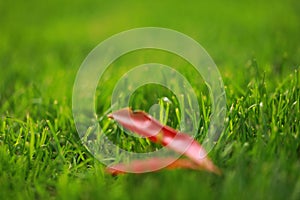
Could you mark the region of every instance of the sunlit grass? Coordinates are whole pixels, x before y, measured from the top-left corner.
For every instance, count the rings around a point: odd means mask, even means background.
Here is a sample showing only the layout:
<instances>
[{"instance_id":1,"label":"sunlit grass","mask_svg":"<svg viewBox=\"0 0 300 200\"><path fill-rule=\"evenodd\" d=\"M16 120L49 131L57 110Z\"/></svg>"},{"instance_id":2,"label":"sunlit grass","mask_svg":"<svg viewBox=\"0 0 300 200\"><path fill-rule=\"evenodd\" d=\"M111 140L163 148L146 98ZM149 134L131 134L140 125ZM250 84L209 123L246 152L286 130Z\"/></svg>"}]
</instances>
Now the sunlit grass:
<instances>
[{"instance_id":1,"label":"sunlit grass","mask_svg":"<svg viewBox=\"0 0 300 200\"><path fill-rule=\"evenodd\" d=\"M218 199L300 199L300 174L299 170L300 142L300 75L299 70L300 58L298 1L270 2L248 1L223 3L214 1L207 3L163 2L161 6L157 3L132 1L115 4L90 1L80 3L52 1L42 6L35 2L17 3L6 1L0 2L0 189L0 199L47 199L51 198L68 199ZM104 166L93 157L80 141L73 121L71 95L76 73L87 54L100 42L115 33L132 28L143 26L160 26L175 29L193 37L204 46L219 67L225 85L227 98L227 111L226 128L218 142L209 155L214 162L223 172L222 177L205 172L185 170L163 171L139 175L132 174L116 177L106 174ZM96 95L96 109L105 134L124 149L139 152L152 151L161 147L152 144L146 140L127 135L112 121L103 116L110 106L111 95L114 85L127 70L142 63L157 62L172 66L188 78L196 92L200 107L200 122L196 138L202 142L209 124L210 102L207 88L188 63L174 55L149 50L145 52L134 52L121 58L111 65L103 79L99 83ZM172 92L155 85L148 85L136 91L130 100L130 106L134 109L142 109L153 114L161 122L178 129L180 118L178 101ZM163 108L168 112L162 113L156 108ZM159 106L150 110L153 103ZM171 103L162 100L166 96Z\"/></svg>"}]
</instances>

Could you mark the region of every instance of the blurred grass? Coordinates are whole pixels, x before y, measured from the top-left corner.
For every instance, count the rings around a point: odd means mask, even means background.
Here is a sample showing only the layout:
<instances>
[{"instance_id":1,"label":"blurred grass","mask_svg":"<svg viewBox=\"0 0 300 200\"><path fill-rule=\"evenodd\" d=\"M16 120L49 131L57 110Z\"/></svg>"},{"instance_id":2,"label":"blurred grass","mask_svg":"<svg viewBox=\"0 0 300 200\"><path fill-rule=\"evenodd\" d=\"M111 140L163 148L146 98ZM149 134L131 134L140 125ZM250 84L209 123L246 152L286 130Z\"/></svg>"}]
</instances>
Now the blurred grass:
<instances>
[{"instance_id":1,"label":"blurred grass","mask_svg":"<svg viewBox=\"0 0 300 200\"><path fill-rule=\"evenodd\" d=\"M47 2L17 0L19 1L0 1L0 183L0 199L31 199L35 198L84 199L100 198L115 199L139 199L143 197L150 199L188 199L192 198L237 199L280 199L287 198L298 199L300 195L299 162L299 104L300 98L299 73L300 51L299 31L300 27L300 4L297 0L279 1L238 1L232 0L224 2L213 0L208 2L154 1L145 2L139 1L61 1L55 0ZM157 26L174 29L193 37L206 49L219 67L225 83L228 100L228 126L219 143L209 155L224 170L224 176L218 177L208 173L183 170L165 171L149 174L114 177L104 174L102 165L97 163L79 142L72 118L71 105L72 89L77 70L88 53L100 42L114 34L129 29L144 26ZM177 68L194 82L198 83L199 77L194 77L192 69L186 70L187 66L179 59L166 54L157 54L150 52L136 52L115 62L108 71L103 83L107 89L99 91L99 113L103 112L110 101L110 93L114 83L128 67L151 61L161 62ZM139 101L144 105L143 98L139 97ZM197 95L204 91L198 88ZM134 105L138 106L139 102L135 100Z\"/></svg>"}]
</instances>

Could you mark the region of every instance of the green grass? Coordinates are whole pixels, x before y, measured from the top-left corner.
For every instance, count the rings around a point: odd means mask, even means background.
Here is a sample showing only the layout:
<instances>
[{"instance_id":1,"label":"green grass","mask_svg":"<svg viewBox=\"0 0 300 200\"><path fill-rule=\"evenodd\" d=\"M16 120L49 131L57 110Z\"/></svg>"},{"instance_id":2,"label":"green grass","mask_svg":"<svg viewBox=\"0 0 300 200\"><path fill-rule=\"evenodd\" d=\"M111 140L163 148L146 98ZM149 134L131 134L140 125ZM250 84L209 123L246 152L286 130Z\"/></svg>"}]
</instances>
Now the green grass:
<instances>
[{"instance_id":1,"label":"green grass","mask_svg":"<svg viewBox=\"0 0 300 200\"><path fill-rule=\"evenodd\" d=\"M237 1L219 2L214 0L206 3L173 1L155 2L151 1L105 2L88 0L84 2L62 1L54 0L46 4L34 1L24 2L0 1L0 185L0 199L185 199L300 199L300 79L299 2L295 0L281 1ZM86 56L97 44L112 35L121 31L141 26L159 26L177 30L192 37L204 46L219 67L226 89L228 111L226 128L216 146L208 155L223 170L223 175L219 176L202 171L178 170L156 172L138 175L134 174L112 177L104 172L104 166L92 157L80 142L72 117L72 87L79 67ZM200 129L197 137L200 143L209 123L208 117L210 105L207 90L202 81L188 64L176 56L158 51L144 51L131 53L117 60L107 71L97 90L97 111L100 117L108 109L114 84L130 67L149 62L157 62L172 66L189 78L196 91L199 101L206 109L201 111ZM149 151L160 146L150 146L143 140L128 136L111 121L104 132L123 148L134 151ZM168 96L171 100L173 94L163 88L148 86L134 93L130 102L133 107L148 110L153 103L159 103L161 96ZM178 121L175 110L178 106L174 98L168 114L168 121L161 115L156 117L174 128L178 128ZM99 123L107 123L106 118ZM161 101L161 106L168 106Z\"/></svg>"}]
</instances>

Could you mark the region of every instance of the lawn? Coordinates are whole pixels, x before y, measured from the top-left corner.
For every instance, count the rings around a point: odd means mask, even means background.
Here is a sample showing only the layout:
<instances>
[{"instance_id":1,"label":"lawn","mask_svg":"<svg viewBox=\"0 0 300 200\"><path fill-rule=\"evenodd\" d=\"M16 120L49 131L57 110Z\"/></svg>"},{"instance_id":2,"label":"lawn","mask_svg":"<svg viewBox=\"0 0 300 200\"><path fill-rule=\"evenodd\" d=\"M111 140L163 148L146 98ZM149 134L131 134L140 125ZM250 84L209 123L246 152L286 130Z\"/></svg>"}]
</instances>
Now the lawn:
<instances>
[{"instance_id":1,"label":"lawn","mask_svg":"<svg viewBox=\"0 0 300 200\"><path fill-rule=\"evenodd\" d=\"M0 199L300 199L300 42L299 38L300 26L300 4L297 0L253 1L218 1L214 0L202 2L172 1L86 1L54 0L49 2L20 1L0 1ZM150 26L173 29L190 36L202 45L210 55L218 67L224 82L227 100L227 112L225 129L209 156L222 171L220 176L208 172L183 169L167 170L142 174L127 174L113 177L105 172L105 166L92 156L80 141L73 119L72 106L72 91L77 72L89 52L101 42L114 34L133 28ZM99 123L107 125L103 132L120 147L130 151L147 152L161 147L145 140L126 135L113 121L106 118L105 113L109 109L111 97L114 86L123 74L133 67L144 63L155 62L171 66L177 70L189 80L201 105L199 130L196 134L198 142L203 142L209 122L209 116L211 107L208 90L200 76L195 75L193 67L183 59L170 53L154 50L146 50L133 52L123 56L110 65L98 85L95 98L97 114L102 117ZM178 105L173 93L165 88L155 85L148 85L138 89L131 97L130 102L131 107L148 111L152 104L157 103L162 107L166 106L162 97L167 97L173 101L168 113L168 120L156 116L158 120L162 120L174 128L178 128L178 118L175 111Z\"/></svg>"}]
</instances>

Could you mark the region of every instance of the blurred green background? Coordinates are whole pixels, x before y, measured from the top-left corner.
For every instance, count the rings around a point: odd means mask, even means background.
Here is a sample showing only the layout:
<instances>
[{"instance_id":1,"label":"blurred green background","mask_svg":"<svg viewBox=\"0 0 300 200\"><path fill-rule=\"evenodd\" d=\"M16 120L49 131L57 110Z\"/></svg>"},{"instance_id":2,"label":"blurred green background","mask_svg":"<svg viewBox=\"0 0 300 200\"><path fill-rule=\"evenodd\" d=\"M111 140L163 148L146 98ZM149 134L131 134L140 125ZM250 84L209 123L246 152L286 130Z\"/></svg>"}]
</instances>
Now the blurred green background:
<instances>
[{"instance_id":1,"label":"blurred green background","mask_svg":"<svg viewBox=\"0 0 300 200\"><path fill-rule=\"evenodd\" d=\"M248 65L252 58L256 59L263 71L269 70L275 75L290 72L299 64L300 50L299 39L299 4L297 0L279 1L214 1L147 1L50 1L44 2L34 1L0 1L0 21L1 99L1 104L19 87L35 82L41 90L47 90L56 100L65 96L70 97L70 92L77 70L87 54L100 42L112 35L132 28L148 26L156 26L174 29L190 36L199 42L208 52L215 61L223 76L235 80L239 84L239 79L248 79L249 72Z\"/></svg>"}]
</instances>

